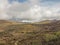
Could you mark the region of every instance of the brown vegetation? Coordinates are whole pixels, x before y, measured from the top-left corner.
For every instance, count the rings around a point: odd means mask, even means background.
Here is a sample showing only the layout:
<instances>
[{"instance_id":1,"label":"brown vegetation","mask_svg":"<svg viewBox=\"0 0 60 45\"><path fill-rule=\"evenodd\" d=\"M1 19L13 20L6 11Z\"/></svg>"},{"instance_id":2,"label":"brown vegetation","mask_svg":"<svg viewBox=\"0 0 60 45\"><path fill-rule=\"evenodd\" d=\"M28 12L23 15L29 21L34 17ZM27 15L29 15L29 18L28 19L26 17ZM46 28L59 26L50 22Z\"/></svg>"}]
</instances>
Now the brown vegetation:
<instances>
[{"instance_id":1,"label":"brown vegetation","mask_svg":"<svg viewBox=\"0 0 60 45\"><path fill-rule=\"evenodd\" d=\"M3 21L5 20L2 21L1 19L0 24L0 45L60 45L60 21L43 21L38 23L34 23L28 24L29 23L24 24L26 23L19 23L15 22Z\"/></svg>"}]
</instances>

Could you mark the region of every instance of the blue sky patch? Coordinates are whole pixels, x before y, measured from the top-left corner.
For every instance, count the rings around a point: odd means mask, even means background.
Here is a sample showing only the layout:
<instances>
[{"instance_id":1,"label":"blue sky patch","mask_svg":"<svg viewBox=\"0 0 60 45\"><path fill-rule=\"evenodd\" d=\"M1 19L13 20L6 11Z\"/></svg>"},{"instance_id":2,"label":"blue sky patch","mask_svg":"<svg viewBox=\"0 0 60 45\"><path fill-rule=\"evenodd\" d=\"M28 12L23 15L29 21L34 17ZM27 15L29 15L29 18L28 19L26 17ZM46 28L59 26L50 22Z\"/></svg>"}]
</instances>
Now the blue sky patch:
<instances>
[{"instance_id":1,"label":"blue sky patch","mask_svg":"<svg viewBox=\"0 0 60 45\"><path fill-rule=\"evenodd\" d=\"M40 0L40 2L39 3L44 6L51 6L57 4L55 3L60 3L60 0ZM13 3L13 1L18 1L16 2L23 3L28 1L30 0L7 0L10 2L8 3Z\"/></svg>"},{"instance_id":2,"label":"blue sky patch","mask_svg":"<svg viewBox=\"0 0 60 45\"><path fill-rule=\"evenodd\" d=\"M17 1L22 3L28 1L26 0L17 0Z\"/></svg>"},{"instance_id":3,"label":"blue sky patch","mask_svg":"<svg viewBox=\"0 0 60 45\"><path fill-rule=\"evenodd\" d=\"M27 1L28 0L8 0L9 3L12 3L14 1L18 1L16 2L23 3Z\"/></svg>"}]
</instances>

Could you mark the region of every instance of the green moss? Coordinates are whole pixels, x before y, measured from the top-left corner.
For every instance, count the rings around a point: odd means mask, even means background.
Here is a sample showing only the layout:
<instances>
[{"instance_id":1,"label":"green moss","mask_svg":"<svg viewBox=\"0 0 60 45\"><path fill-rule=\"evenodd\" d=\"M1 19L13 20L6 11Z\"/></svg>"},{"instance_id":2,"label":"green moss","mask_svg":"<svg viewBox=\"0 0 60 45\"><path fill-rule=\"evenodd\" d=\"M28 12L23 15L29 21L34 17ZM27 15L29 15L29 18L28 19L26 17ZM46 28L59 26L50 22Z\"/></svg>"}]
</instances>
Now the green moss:
<instances>
[{"instance_id":1,"label":"green moss","mask_svg":"<svg viewBox=\"0 0 60 45\"><path fill-rule=\"evenodd\" d=\"M60 31L58 31L57 33L56 31L56 36L59 37L60 37Z\"/></svg>"},{"instance_id":2,"label":"green moss","mask_svg":"<svg viewBox=\"0 0 60 45\"><path fill-rule=\"evenodd\" d=\"M45 34L44 37L45 35L45 40L48 41L59 38L55 35L53 34Z\"/></svg>"}]
</instances>

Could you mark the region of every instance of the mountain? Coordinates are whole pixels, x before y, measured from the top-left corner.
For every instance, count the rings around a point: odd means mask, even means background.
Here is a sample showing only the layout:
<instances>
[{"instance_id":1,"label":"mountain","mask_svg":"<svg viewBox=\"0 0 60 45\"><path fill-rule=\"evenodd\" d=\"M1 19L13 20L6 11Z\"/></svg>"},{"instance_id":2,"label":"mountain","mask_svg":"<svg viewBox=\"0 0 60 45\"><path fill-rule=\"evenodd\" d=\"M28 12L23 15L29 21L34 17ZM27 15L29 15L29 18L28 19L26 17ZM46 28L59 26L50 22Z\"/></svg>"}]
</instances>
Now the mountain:
<instances>
[{"instance_id":1,"label":"mountain","mask_svg":"<svg viewBox=\"0 0 60 45\"><path fill-rule=\"evenodd\" d=\"M0 20L0 45L60 45L60 20L47 20L39 22L33 23L28 23L16 22L5 20Z\"/></svg>"}]
</instances>

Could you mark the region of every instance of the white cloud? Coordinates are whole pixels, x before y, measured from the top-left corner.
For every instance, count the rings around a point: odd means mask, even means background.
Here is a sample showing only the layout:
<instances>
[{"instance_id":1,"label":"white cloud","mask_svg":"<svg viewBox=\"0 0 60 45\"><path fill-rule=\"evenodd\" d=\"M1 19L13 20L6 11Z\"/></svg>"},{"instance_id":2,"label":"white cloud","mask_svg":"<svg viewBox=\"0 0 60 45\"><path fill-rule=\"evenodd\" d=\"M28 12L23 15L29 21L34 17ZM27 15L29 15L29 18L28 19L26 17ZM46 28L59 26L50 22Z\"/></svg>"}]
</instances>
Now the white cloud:
<instances>
[{"instance_id":1,"label":"white cloud","mask_svg":"<svg viewBox=\"0 0 60 45\"><path fill-rule=\"evenodd\" d=\"M28 5L30 4L26 5L28 4L25 5L24 3L25 7L24 7L22 3L22 5L18 4L17 7L15 4L9 8L8 14L9 16L9 14L18 18L23 19L22 22L24 20L28 20L35 21L36 20L37 22L38 18L41 18L40 10L41 10L40 6L37 5L31 6ZM21 9L21 7L22 7L22 8ZM22 10L24 11L21 11Z\"/></svg>"},{"instance_id":2,"label":"white cloud","mask_svg":"<svg viewBox=\"0 0 60 45\"><path fill-rule=\"evenodd\" d=\"M7 0L0 0L0 19L7 19L8 17L8 15L6 13L7 9L9 6Z\"/></svg>"},{"instance_id":3,"label":"white cloud","mask_svg":"<svg viewBox=\"0 0 60 45\"><path fill-rule=\"evenodd\" d=\"M13 17L17 19L22 20L22 22L26 22L24 21L29 22L42 21L42 20L49 19L49 20L52 19L60 19L60 5L59 7L60 3L49 7L45 6L47 7L39 5L38 1L39 2L40 1L34 0L30 0L24 3L13 2L12 4L8 4L7 0L1 0L3 1L0 0L0 19L12 19Z\"/></svg>"}]
</instances>

